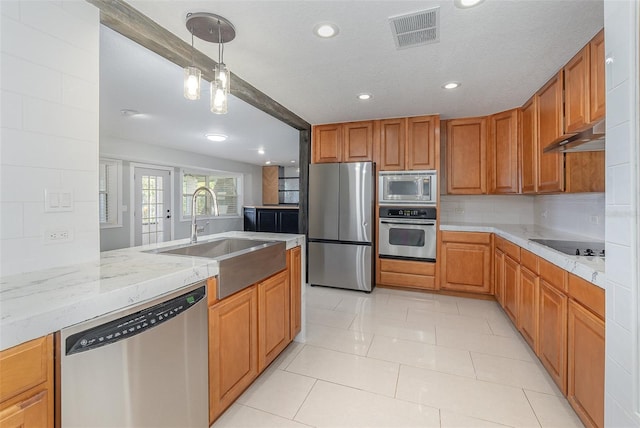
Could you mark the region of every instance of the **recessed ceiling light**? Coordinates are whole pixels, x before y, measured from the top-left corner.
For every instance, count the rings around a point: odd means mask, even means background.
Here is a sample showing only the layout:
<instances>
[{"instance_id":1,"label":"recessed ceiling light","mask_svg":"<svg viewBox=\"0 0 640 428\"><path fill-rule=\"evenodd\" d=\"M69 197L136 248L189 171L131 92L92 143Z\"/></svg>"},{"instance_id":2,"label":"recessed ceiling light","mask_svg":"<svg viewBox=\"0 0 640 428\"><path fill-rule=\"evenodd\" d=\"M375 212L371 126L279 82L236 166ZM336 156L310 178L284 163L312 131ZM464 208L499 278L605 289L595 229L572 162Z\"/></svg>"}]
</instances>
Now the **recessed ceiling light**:
<instances>
[{"instance_id":1,"label":"recessed ceiling light","mask_svg":"<svg viewBox=\"0 0 640 428\"><path fill-rule=\"evenodd\" d=\"M478 5L484 1L485 0L454 0L454 4L459 8L470 8Z\"/></svg>"},{"instance_id":2,"label":"recessed ceiling light","mask_svg":"<svg viewBox=\"0 0 640 428\"><path fill-rule=\"evenodd\" d=\"M320 23L315 26L313 32L319 37L324 38L328 38L335 37L339 33L339 29L336 24L330 23Z\"/></svg>"},{"instance_id":3,"label":"recessed ceiling light","mask_svg":"<svg viewBox=\"0 0 640 428\"><path fill-rule=\"evenodd\" d=\"M264 149L258 149L258 153L262 155L266 153L265 152Z\"/></svg>"},{"instance_id":4,"label":"recessed ceiling light","mask_svg":"<svg viewBox=\"0 0 640 428\"><path fill-rule=\"evenodd\" d=\"M220 134L206 134L206 138L214 142L220 142L224 141L228 138L226 135Z\"/></svg>"},{"instance_id":5,"label":"recessed ceiling light","mask_svg":"<svg viewBox=\"0 0 640 428\"><path fill-rule=\"evenodd\" d=\"M270 165L271 163L271 161L269 160L265 162L265 164Z\"/></svg>"},{"instance_id":6,"label":"recessed ceiling light","mask_svg":"<svg viewBox=\"0 0 640 428\"><path fill-rule=\"evenodd\" d=\"M461 86L461 83L457 82L449 82L443 85L442 84L442 88L447 89L455 89Z\"/></svg>"},{"instance_id":7,"label":"recessed ceiling light","mask_svg":"<svg viewBox=\"0 0 640 428\"><path fill-rule=\"evenodd\" d=\"M368 93L360 93L362 94L358 94L358 96L357 96L359 100L369 100L373 98L372 94Z\"/></svg>"},{"instance_id":8,"label":"recessed ceiling light","mask_svg":"<svg viewBox=\"0 0 640 428\"><path fill-rule=\"evenodd\" d=\"M296 160L291 160L290 163L296 163Z\"/></svg>"},{"instance_id":9,"label":"recessed ceiling light","mask_svg":"<svg viewBox=\"0 0 640 428\"><path fill-rule=\"evenodd\" d=\"M135 116L140 114L140 112L136 110L132 109L123 109L121 110L120 111L121 115L127 117Z\"/></svg>"}]
</instances>

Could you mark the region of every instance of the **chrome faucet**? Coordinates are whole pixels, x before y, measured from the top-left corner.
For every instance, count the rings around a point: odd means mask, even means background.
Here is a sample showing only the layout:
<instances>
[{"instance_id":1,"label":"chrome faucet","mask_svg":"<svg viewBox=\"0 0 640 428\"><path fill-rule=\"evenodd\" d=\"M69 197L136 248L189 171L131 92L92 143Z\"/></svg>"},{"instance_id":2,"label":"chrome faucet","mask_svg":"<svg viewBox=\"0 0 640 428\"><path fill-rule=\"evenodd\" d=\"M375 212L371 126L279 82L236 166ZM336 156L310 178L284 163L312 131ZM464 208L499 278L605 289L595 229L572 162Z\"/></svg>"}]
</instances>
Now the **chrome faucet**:
<instances>
[{"instance_id":1,"label":"chrome faucet","mask_svg":"<svg viewBox=\"0 0 640 428\"><path fill-rule=\"evenodd\" d=\"M213 215L218 216L219 214L218 207L217 198L214 192L209 188L205 186L201 186L195 190L192 196L191 215L192 215L191 234L191 242L192 244L197 242L197 236L196 213L196 197L199 193L203 191L208 192L213 200L213 208L212 206Z\"/></svg>"}]
</instances>

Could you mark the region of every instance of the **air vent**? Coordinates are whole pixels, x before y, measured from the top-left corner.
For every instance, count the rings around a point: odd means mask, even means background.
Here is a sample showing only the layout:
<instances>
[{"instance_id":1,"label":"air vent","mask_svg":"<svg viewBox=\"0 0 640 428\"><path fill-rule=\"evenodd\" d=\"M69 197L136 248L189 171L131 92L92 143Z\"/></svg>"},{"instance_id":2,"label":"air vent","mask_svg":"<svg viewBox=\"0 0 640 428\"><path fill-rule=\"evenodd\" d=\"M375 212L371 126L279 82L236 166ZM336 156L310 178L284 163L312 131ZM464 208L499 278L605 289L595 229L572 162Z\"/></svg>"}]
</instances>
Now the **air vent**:
<instances>
[{"instance_id":1,"label":"air vent","mask_svg":"<svg viewBox=\"0 0 640 428\"><path fill-rule=\"evenodd\" d=\"M402 49L427 44L439 42L439 7L435 7L430 9L405 15L390 17L389 20L397 49Z\"/></svg>"}]
</instances>

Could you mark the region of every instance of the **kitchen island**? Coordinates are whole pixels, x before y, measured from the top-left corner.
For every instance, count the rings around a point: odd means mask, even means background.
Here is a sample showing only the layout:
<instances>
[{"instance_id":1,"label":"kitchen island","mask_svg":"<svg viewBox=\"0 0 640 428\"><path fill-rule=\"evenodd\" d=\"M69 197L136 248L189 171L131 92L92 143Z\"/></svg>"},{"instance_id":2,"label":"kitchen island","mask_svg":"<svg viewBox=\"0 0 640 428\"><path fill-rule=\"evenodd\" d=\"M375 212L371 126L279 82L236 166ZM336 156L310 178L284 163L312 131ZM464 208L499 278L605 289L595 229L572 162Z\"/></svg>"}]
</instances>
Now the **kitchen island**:
<instances>
[{"instance_id":1,"label":"kitchen island","mask_svg":"<svg viewBox=\"0 0 640 428\"><path fill-rule=\"evenodd\" d=\"M0 350L55 332L72 325L158 297L199 281L218 275L218 263L212 259L150 253L146 251L188 243L188 238L164 243L103 252L99 263L88 263L50 269L0 278ZM301 245L304 258L305 235L232 231L223 233L199 237L200 242L213 239L227 237L285 241L287 250ZM301 267L301 284L305 283L305 262ZM302 330L297 339L304 340L304 316L303 312Z\"/></svg>"}]
</instances>

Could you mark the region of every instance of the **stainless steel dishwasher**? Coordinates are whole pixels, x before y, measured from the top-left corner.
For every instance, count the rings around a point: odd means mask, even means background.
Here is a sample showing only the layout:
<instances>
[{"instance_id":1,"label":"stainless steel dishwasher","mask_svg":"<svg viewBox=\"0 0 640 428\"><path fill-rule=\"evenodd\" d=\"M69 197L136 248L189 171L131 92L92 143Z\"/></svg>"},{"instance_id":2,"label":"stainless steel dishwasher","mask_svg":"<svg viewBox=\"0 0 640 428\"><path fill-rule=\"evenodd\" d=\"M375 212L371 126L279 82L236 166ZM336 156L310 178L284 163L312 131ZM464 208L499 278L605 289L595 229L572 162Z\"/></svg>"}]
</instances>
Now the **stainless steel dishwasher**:
<instances>
[{"instance_id":1,"label":"stainless steel dishwasher","mask_svg":"<svg viewBox=\"0 0 640 428\"><path fill-rule=\"evenodd\" d=\"M207 304L205 283L201 282L131 308L105 315L65 329L61 333L60 367L61 373L61 424L63 428L78 427L191 427L208 428L208 357Z\"/></svg>"}]
</instances>

